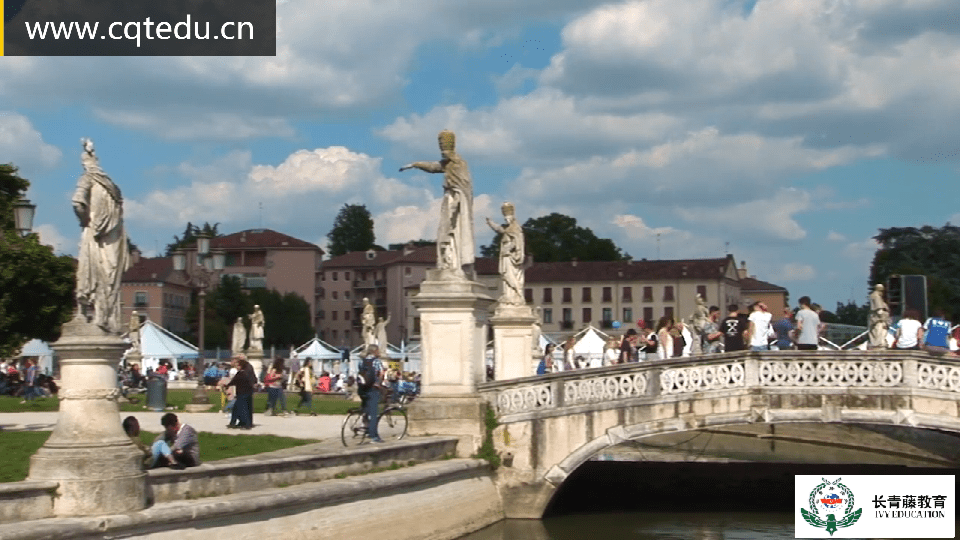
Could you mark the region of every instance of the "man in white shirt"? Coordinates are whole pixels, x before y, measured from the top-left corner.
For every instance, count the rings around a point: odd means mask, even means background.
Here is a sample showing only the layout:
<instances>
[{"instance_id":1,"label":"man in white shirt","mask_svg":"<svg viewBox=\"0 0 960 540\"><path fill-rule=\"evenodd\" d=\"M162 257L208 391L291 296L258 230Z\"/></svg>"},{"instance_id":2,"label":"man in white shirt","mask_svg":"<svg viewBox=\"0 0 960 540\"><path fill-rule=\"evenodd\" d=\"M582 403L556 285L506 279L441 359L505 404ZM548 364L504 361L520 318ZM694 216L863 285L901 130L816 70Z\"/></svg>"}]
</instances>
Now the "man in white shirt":
<instances>
[{"instance_id":1,"label":"man in white shirt","mask_svg":"<svg viewBox=\"0 0 960 540\"><path fill-rule=\"evenodd\" d=\"M819 316L810 308L811 300L807 295L799 299L800 309L796 314L797 332L797 350L817 350L818 346L820 322Z\"/></svg>"},{"instance_id":2,"label":"man in white shirt","mask_svg":"<svg viewBox=\"0 0 960 540\"><path fill-rule=\"evenodd\" d=\"M752 311L749 317L749 327L748 332L749 336L750 350L754 351L769 350L769 335L771 332L771 326L772 314L767 311L766 305L761 302L757 302L752 305Z\"/></svg>"}]
</instances>

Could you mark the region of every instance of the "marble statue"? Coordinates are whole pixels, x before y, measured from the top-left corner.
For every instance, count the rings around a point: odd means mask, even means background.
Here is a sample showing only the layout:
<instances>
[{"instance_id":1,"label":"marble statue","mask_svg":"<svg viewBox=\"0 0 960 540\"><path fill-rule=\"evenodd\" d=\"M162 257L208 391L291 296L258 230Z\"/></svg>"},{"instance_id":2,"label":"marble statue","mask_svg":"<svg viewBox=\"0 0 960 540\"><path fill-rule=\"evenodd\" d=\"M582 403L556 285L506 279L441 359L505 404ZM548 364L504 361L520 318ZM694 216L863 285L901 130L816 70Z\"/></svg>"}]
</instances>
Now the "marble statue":
<instances>
[{"instance_id":1,"label":"marble statue","mask_svg":"<svg viewBox=\"0 0 960 540\"><path fill-rule=\"evenodd\" d=\"M141 350L139 330L140 324L139 316L137 311L132 311L128 332L128 338L132 346L132 352L140 352Z\"/></svg>"},{"instance_id":2,"label":"marble statue","mask_svg":"<svg viewBox=\"0 0 960 540\"><path fill-rule=\"evenodd\" d=\"M238 317L233 327L232 340L232 344L231 349L234 356L235 356L243 352L246 339L246 329L242 317Z\"/></svg>"},{"instance_id":3,"label":"marble statue","mask_svg":"<svg viewBox=\"0 0 960 540\"><path fill-rule=\"evenodd\" d=\"M77 265L76 296L79 312L105 331L117 334L122 332L120 297L122 275L130 266L128 242L123 223L123 203L120 190L101 168L91 140L84 138L81 162L85 171L79 179L76 190L72 198L73 207L82 228Z\"/></svg>"},{"instance_id":4,"label":"marble statue","mask_svg":"<svg viewBox=\"0 0 960 540\"><path fill-rule=\"evenodd\" d=\"M705 341L705 336L704 332L706 326L709 321L709 309L699 292L695 297L696 307L694 312L690 318L693 336L692 351L694 354L698 354L704 349Z\"/></svg>"},{"instance_id":5,"label":"marble statue","mask_svg":"<svg viewBox=\"0 0 960 540\"><path fill-rule=\"evenodd\" d=\"M532 342L534 349L539 350L540 337L542 333L542 308L539 306L535 306L534 313L535 319L532 326L533 326Z\"/></svg>"},{"instance_id":6,"label":"marble statue","mask_svg":"<svg viewBox=\"0 0 960 540\"><path fill-rule=\"evenodd\" d=\"M503 283L503 291L499 301L501 305L526 305L524 294L524 269L523 265L525 260L524 235L523 231L515 216L515 209L512 203L506 202L502 205L502 212L507 221L502 227L487 218L487 224L496 232L501 234L499 261L499 270Z\"/></svg>"},{"instance_id":7,"label":"marble statue","mask_svg":"<svg viewBox=\"0 0 960 540\"><path fill-rule=\"evenodd\" d=\"M472 180L467 163L455 152L455 134L451 131L445 130L440 132L438 137L442 160L435 162L419 161L401 167L399 171L415 168L431 173L444 173L444 193L441 205L441 214L437 240L438 269L452 271L456 277L465 277L463 266L472 267L475 259Z\"/></svg>"},{"instance_id":8,"label":"marble statue","mask_svg":"<svg viewBox=\"0 0 960 540\"><path fill-rule=\"evenodd\" d=\"M375 331L376 341L382 352L386 354L388 344L386 327L389 323L390 319L389 313L386 319L380 317L375 327Z\"/></svg>"},{"instance_id":9,"label":"marble statue","mask_svg":"<svg viewBox=\"0 0 960 540\"><path fill-rule=\"evenodd\" d=\"M364 346L368 346L376 343L377 336L376 333L376 324L375 309L370 303L368 298L363 298L363 308L361 314L361 328Z\"/></svg>"},{"instance_id":10,"label":"marble statue","mask_svg":"<svg viewBox=\"0 0 960 540\"><path fill-rule=\"evenodd\" d=\"M249 349L253 351L262 351L263 349L262 341L264 338L264 333L265 319L259 305L255 305L253 314L248 315L251 323L249 338Z\"/></svg>"},{"instance_id":11,"label":"marble statue","mask_svg":"<svg viewBox=\"0 0 960 540\"><path fill-rule=\"evenodd\" d=\"M868 345L870 349L883 349L887 348L887 342L888 328L891 321L888 306L883 298L884 285L878 283L869 298L869 312L868 321L869 341Z\"/></svg>"}]
</instances>

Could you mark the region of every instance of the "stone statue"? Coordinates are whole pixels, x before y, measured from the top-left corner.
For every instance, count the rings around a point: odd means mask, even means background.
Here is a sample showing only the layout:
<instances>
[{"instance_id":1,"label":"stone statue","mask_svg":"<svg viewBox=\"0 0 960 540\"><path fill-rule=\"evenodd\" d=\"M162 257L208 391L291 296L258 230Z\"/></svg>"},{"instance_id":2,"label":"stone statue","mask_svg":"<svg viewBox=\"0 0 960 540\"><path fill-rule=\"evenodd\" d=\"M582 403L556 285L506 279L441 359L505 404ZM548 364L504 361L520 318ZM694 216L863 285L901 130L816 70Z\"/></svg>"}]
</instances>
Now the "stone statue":
<instances>
[{"instance_id":1,"label":"stone statue","mask_svg":"<svg viewBox=\"0 0 960 540\"><path fill-rule=\"evenodd\" d=\"M380 317L375 327L375 333L377 344L380 348L382 353L387 353L387 344L388 344L386 327L390 320L389 313L387 318Z\"/></svg>"},{"instance_id":2,"label":"stone statue","mask_svg":"<svg viewBox=\"0 0 960 540\"><path fill-rule=\"evenodd\" d=\"M691 353L698 354L703 350L705 337L704 332L706 326L709 320L709 310L699 292L695 297L696 305L695 311L690 318L692 328L693 338L692 348Z\"/></svg>"},{"instance_id":3,"label":"stone statue","mask_svg":"<svg viewBox=\"0 0 960 540\"><path fill-rule=\"evenodd\" d=\"M251 324L249 338L249 349L253 351L262 351L263 349L262 341L264 338L264 333L265 319L259 305L254 305L254 311L249 317Z\"/></svg>"},{"instance_id":4,"label":"stone statue","mask_svg":"<svg viewBox=\"0 0 960 540\"><path fill-rule=\"evenodd\" d=\"M514 205L506 201L502 206L502 211L507 223L501 227L488 218L487 223L494 231L501 234L499 261L499 269L503 282L503 291L499 301L501 305L526 305L524 294L524 262L525 258L524 235L522 228L516 220Z\"/></svg>"},{"instance_id":5,"label":"stone statue","mask_svg":"<svg viewBox=\"0 0 960 540\"><path fill-rule=\"evenodd\" d=\"M242 317L238 317L233 327L232 344L231 349L234 356L235 356L243 352L246 339L246 329Z\"/></svg>"},{"instance_id":6,"label":"stone statue","mask_svg":"<svg viewBox=\"0 0 960 540\"><path fill-rule=\"evenodd\" d=\"M437 242L438 269L451 271L458 277L465 277L463 266L473 266L475 255L473 220L473 204L472 181L467 163L455 152L455 135L451 130L440 131L438 138L442 159L437 162L428 162L422 161L411 163L400 168L401 172L411 168L415 168L431 173L444 173L444 193L441 205L441 214Z\"/></svg>"},{"instance_id":7,"label":"stone statue","mask_svg":"<svg viewBox=\"0 0 960 540\"><path fill-rule=\"evenodd\" d=\"M139 316L137 311L132 311L128 332L128 338L132 346L132 352L141 352L139 331L140 323Z\"/></svg>"},{"instance_id":8,"label":"stone statue","mask_svg":"<svg viewBox=\"0 0 960 540\"><path fill-rule=\"evenodd\" d=\"M122 275L130 266L127 236L124 229L122 197L119 189L100 167L92 141L84 137L81 159L85 172L79 179L72 203L82 229L78 258L76 296L79 312L105 331L117 334L122 333L122 324L120 320L120 296Z\"/></svg>"},{"instance_id":9,"label":"stone statue","mask_svg":"<svg viewBox=\"0 0 960 540\"><path fill-rule=\"evenodd\" d=\"M533 329L532 340L533 348L539 351L539 345L540 337L542 333L542 308L539 306L535 306L534 313L535 319L533 323Z\"/></svg>"},{"instance_id":10,"label":"stone statue","mask_svg":"<svg viewBox=\"0 0 960 540\"><path fill-rule=\"evenodd\" d=\"M869 308L870 310L868 318L869 344L869 349L883 349L887 348L887 342L888 328L891 321L888 306L883 298L884 285L878 283L869 298Z\"/></svg>"},{"instance_id":11,"label":"stone statue","mask_svg":"<svg viewBox=\"0 0 960 540\"><path fill-rule=\"evenodd\" d=\"M376 343L377 336L376 333L376 320L374 307L370 303L368 298L363 298L363 307L361 315L361 328L364 346L368 346Z\"/></svg>"}]
</instances>

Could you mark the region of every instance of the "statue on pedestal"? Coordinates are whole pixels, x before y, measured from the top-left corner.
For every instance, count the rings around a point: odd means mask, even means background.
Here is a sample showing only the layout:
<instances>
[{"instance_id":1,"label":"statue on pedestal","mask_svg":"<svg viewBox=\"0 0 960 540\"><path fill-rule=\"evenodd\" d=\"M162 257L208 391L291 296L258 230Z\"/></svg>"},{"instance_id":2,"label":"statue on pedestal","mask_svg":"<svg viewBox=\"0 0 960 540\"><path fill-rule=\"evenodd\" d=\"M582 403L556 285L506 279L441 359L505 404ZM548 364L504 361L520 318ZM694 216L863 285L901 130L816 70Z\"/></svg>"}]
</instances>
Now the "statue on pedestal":
<instances>
[{"instance_id":1,"label":"statue on pedestal","mask_svg":"<svg viewBox=\"0 0 960 540\"><path fill-rule=\"evenodd\" d=\"M430 173L444 173L444 193L441 205L441 214L437 240L437 257L439 269L452 271L455 277L465 278L464 266L472 267L475 256L473 221L473 203L472 180L467 163L455 152L455 135L451 130L440 131L438 138L442 159L437 162L422 161L411 163L400 168L401 172L412 168L416 168Z\"/></svg>"},{"instance_id":2,"label":"statue on pedestal","mask_svg":"<svg viewBox=\"0 0 960 540\"><path fill-rule=\"evenodd\" d=\"M380 317L375 327L375 333L377 345L379 346L382 353L386 355L388 342L387 337L387 332L386 328L390 320L389 313L387 318Z\"/></svg>"},{"instance_id":3,"label":"statue on pedestal","mask_svg":"<svg viewBox=\"0 0 960 540\"><path fill-rule=\"evenodd\" d=\"M238 355L243 352L246 339L246 329L242 317L238 317L233 328L231 349L234 356Z\"/></svg>"},{"instance_id":4,"label":"statue on pedestal","mask_svg":"<svg viewBox=\"0 0 960 540\"><path fill-rule=\"evenodd\" d=\"M539 306L535 306L534 313L535 319L532 326L533 328L532 340L533 348L539 352L540 347L539 343L542 332L542 308Z\"/></svg>"},{"instance_id":5,"label":"statue on pedestal","mask_svg":"<svg viewBox=\"0 0 960 540\"><path fill-rule=\"evenodd\" d=\"M514 205L506 201L502 206L502 211L507 223L501 227L488 218L487 223L494 231L501 234L499 261L499 269L503 282L503 291L498 303L502 305L526 305L524 294L524 269L523 265L525 260L524 235L522 228L516 220Z\"/></svg>"},{"instance_id":6,"label":"statue on pedestal","mask_svg":"<svg viewBox=\"0 0 960 540\"><path fill-rule=\"evenodd\" d=\"M883 298L884 285L878 283L869 298L869 308L870 310L868 320L869 342L868 347L871 349L883 349L887 348L887 342L888 328L891 321L888 306Z\"/></svg>"},{"instance_id":7,"label":"statue on pedestal","mask_svg":"<svg viewBox=\"0 0 960 540\"><path fill-rule=\"evenodd\" d=\"M128 243L123 223L123 210L122 197L119 189L100 167L92 141L84 137L81 159L85 172L79 179L72 201L74 210L79 219L82 230L78 256L76 295L79 313L107 332L118 334L122 332L122 324L120 320L120 296L122 275L130 266Z\"/></svg>"},{"instance_id":8,"label":"statue on pedestal","mask_svg":"<svg viewBox=\"0 0 960 540\"><path fill-rule=\"evenodd\" d=\"M253 313L249 315L251 324L249 338L250 343L248 348L252 351L263 351L262 341L264 338L264 333L265 319L259 305L255 305Z\"/></svg>"},{"instance_id":9,"label":"statue on pedestal","mask_svg":"<svg viewBox=\"0 0 960 540\"><path fill-rule=\"evenodd\" d=\"M370 303L368 298L363 298L363 306L361 314L361 328L364 345L365 347L376 344L377 337L376 330L376 322L375 309Z\"/></svg>"},{"instance_id":10,"label":"statue on pedestal","mask_svg":"<svg viewBox=\"0 0 960 540\"><path fill-rule=\"evenodd\" d=\"M128 338L132 346L131 352L141 352L139 331L140 323L139 316L137 311L132 311L128 332Z\"/></svg>"},{"instance_id":11,"label":"statue on pedestal","mask_svg":"<svg viewBox=\"0 0 960 540\"><path fill-rule=\"evenodd\" d=\"M709 309L706 305L702 296L698 293L695 298L696 306L694 313L691 315L690 320L692 324L694 336L692 354L699 354L703 349L705 333L705 328L709 320Z\"/></svg>"}]
</instances>

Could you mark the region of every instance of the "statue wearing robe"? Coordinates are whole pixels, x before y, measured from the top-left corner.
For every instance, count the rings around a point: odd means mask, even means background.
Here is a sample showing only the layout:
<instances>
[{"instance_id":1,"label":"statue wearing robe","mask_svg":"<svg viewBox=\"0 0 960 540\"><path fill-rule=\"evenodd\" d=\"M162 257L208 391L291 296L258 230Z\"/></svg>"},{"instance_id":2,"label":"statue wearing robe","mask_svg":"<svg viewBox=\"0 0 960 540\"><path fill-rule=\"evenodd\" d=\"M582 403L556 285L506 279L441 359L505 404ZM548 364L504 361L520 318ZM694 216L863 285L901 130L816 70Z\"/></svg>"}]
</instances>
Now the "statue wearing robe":
<instances>
[{"instance_id":1,"label":"statue wearing robe","mask_svg":"<svg viewBox=\"0 0 960 540\"><path fill-rule=\"evenodd\" d=\"M242 317L238 317L233 327L232 342L232 347L231 347L233 355L237 355L243 352L244 347L246 340L246 329Z\"/></svg>"},{"instance_id":2,"label":"statue wearing robe","mask_svg":"<svg viewBox=\"0 0 960 540\"><path fill-rule=\"evenodd\" d=\"M524 290L525 279L523 266L525 261L524 234L522 228L516 220L514 208L511 203L504 203L502 210L507 223L501 227L488 218L486 223L496 232L501 234L499 261L499 269L503 282L503 291L499 301L501 305L525 305Z\"/></svg>"},{"instance_id":3,"label":"statue wearing robe","mask_svg":"<svg viewBox=\"0 0 960 540\"><path fill-rule=\"evenodd\" d=\"M250 350L259 351L263 350L262 342L264 338L264 333L265 319L259 305L254 305L254 312L249 316L251 324L249 338L249 346Z\"/></svg>"}]
</instances>

